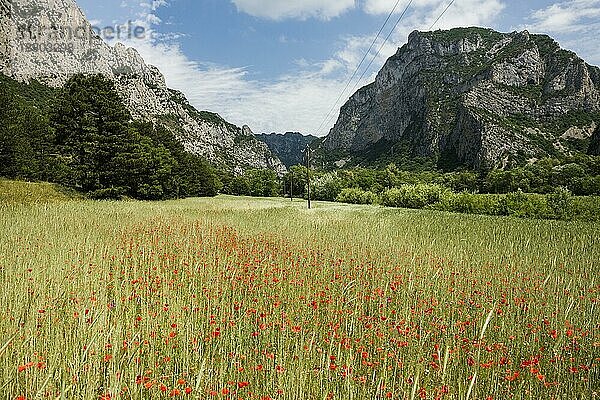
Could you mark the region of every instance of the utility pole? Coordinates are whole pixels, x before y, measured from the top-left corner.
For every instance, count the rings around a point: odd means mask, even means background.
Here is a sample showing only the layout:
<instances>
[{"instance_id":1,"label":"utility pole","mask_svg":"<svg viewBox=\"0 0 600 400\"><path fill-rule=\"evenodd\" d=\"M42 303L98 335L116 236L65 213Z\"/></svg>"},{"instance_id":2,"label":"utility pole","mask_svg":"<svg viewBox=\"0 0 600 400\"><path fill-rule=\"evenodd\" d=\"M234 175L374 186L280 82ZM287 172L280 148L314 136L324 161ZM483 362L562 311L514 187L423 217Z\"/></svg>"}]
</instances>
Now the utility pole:
<instances>
[{"instance_id":1,"label":"utility pole","mask_svg":"<svg viewBox=\"0 0 600 400\"><path fill-rule=\"evenodd\" d=\"M311 209L311 202L310 181L310 154L311 148L310 150L310 145L307 145L306 150L306 158L307 178L307 187L308 205L308 209Z\"/></svg>"},{"instance_id":2,"label":"utility pole","mask_svg":"<svg viewBox=\"0 0 600 400\"><path fill-rule=\"evenodd\" d=\"M294 177L293 172L290 172L290 196L292 203L294 199L293 192L293 183Z\"/></svg>"}]
</instances>

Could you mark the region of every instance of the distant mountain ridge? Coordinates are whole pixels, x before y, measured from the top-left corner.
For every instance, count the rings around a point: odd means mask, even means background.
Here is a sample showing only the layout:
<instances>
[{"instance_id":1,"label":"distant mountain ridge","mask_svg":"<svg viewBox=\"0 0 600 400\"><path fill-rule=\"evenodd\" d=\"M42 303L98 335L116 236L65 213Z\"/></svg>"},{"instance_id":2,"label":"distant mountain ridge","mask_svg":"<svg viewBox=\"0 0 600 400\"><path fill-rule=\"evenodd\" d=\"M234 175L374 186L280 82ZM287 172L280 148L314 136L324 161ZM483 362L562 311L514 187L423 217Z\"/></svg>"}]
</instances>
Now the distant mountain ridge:
<instances>
[{"instance_id":1,"label":"distant mountain ridge","mask_svg":"<svg viewBox=\"0 0 600 400\"><path fill-rule=\"evenodd\" d=\"M246 130L229 123L217 114L194 109L182 93L168 88L164 77L156 67L146 64L137 51L119 44L111 47L94 33L90 24L74 0L15 0L8 2L1 0L0 15L0 73L21 82L28 82L34 79L51 87L60 87L74 74L101 74L113 80L122 100L134 118L163 123L172 130L188 151L205 157L215 165L238 172L250 168L269 168L281 174L286 171L284 166L263 143L258 141ZM81 36L63 37L60 29L85 32ZM48 35L39 35L44 31Z\"/></svg>"},{"instance_id":2,"label":"distant mountain ridge","mask_svg":"<svg viewBox=\"0 0 600 400\"><path fill-rule=\"evenodd\" d=\"M551 37L523 32L503 33L481 28L458 28L447 31L413 32L408 41L387 61L374 82L358 90L342 108L337 122L320 146L322 156L337 165L375 165L393 161L399 164L421 163L436 168L468 167L478 169L507 168L545 157L559 157L592 151L592 137L600 124L600 68L589 65L574 53L562 49Z\"/></svg>"},{"instance_id":3,"label":"distant mountain ridge","mask_svg":"<svg viewBox=\"0 0 600 400\"><path fill-rule=\"evenodd\" d=\"M298 164L303 164L303 152L309 144L315 142L318 138L312 135L303 135L297 132L287 132L284 134L279 134L275 133L267 134L256 134L255 137L259 140L267 144L270 149L288 168Z\"/></svg>"}]
</instances>

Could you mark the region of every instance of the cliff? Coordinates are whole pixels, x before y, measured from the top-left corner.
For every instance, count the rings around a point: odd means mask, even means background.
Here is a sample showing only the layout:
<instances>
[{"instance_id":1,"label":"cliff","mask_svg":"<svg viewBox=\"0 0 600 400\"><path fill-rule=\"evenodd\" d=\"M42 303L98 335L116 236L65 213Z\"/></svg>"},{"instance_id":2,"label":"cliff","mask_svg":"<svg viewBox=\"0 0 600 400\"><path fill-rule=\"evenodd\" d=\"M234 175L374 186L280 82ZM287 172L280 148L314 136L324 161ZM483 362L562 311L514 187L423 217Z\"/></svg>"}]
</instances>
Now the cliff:
<instances>
[{"instance_id":1,"label":"cliff","mask_svg":"<svg viewBox=\"0 0 600 400\"><path fill-rule=\"evenodd\" d=\"M374 164L392 161L400 163L418 162L436 168L470 167L478 169L505 168L548 156L557 157L574 154L586 148L594 131L600 123L600 69L589 65L574 53L564 50L550 37L526 32L502 33L480 28L460 28L447 31L413 32L404 46L387 61L374 82L358 90L342 108L339 118L322 145L322 152L336 158L344 164Z\"/></svg>"}]
</instances>

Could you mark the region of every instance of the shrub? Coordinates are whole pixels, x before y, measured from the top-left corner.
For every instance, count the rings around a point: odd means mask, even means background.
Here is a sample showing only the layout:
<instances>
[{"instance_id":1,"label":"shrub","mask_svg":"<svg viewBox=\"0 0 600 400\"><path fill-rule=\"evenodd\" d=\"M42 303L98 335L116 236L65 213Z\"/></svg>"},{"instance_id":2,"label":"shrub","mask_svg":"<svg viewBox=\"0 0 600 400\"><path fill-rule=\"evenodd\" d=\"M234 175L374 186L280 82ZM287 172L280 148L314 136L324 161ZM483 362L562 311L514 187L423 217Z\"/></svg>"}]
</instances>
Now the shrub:
<instances>
[{"instance_id":1,"label":"shrub","mask_svg":"<svg viewBox=\"0 0 600 400\"><path fill-rule=\"evenodd\" d=\"M466 192L456 194L454 193L448 192L443 195L441 202L434 205L430 208L437 210L460 213L490 215L500 215L501 213L500 201L501 197L497 195L492 195L474 194Z\"/></svg>"},{"instance_id":2,"label":"shrub","mask_svg":"<svg viewBox=\"0 0 600 400\"><path fill-rule=\"evenodd\" d=\"M546 195L546 200L548 207L550 211L556 219L561 219L565 220L572 219L574 215L574 205L572 193L568 189L560 187L553 193Z\"/></svg>"},{"instance_id":3,"label":"shrub","mask_svg":"<svg viewBox=\"0 0 600 400\"><path fill-rule=\"evenodd\" d=\"M530 217L535 218L549 218L551 213L549 209L545 198L543 195L531 194L526 194L519 190L520 191L509 193L501 198L499 205L500 211L500 215L515 216L515 217L526 218Z\"/></svg>"},{"instance_id":4,"label":"shrub","mask_svg":"<svg viewBox=\"0 0 600 400\"><path fill-rule=\"evenodd\" d=\"M311 185L312 195L313 199L317 200L328 201L335 201L337 197L342 190L343 186L342 180L340 179L336 173L328 173L319 177L311 179Z\"/></svg>"},{"instance_id":5,"label":"shrub","mask_svg":"<svg viewBox=\"0 0 600 400\"><path fill-rule=\"evenodd\" d=\"M355 188L343 189L336 199L337 202L353 204L375 204L378 200L378 196L374 193L370 191L364 191L361 189Z\"/></svg>"},{"instance_id":6,"label":"shrub","mask_svg":"<svg viewBox=\"0 0 600 400\"><path fill-rule=\"evenodd\" d=\"M440 202L444 194L448 192L448 190L438 185L428 184L419 184L415 185L403 185L398 188L393 188L386 191L382 196L382 204L391 207L396 207L420 209Z\"/></svg>"}]
</instances>

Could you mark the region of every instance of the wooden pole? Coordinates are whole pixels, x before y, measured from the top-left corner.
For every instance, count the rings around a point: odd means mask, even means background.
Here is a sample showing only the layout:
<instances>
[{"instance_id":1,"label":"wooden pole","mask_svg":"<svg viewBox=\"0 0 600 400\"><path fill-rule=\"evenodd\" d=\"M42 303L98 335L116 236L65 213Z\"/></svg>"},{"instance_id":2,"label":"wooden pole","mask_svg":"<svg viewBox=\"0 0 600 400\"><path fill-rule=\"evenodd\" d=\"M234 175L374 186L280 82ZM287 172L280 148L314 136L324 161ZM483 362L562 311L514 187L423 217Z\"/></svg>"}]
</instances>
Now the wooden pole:
<instances>
[{"instance_id":1,"label":"wooden pole","mask_svg":"<svg viewBox=\"0 0 600 400\"><path fill-rule=\"evenodd\" d=\"M308 205L308 209L311 209L311 202L310 181L310 147L311 146L307 145L306 152L306 157L307 177L307 189Z\"/></svg>"}]
</instances>

